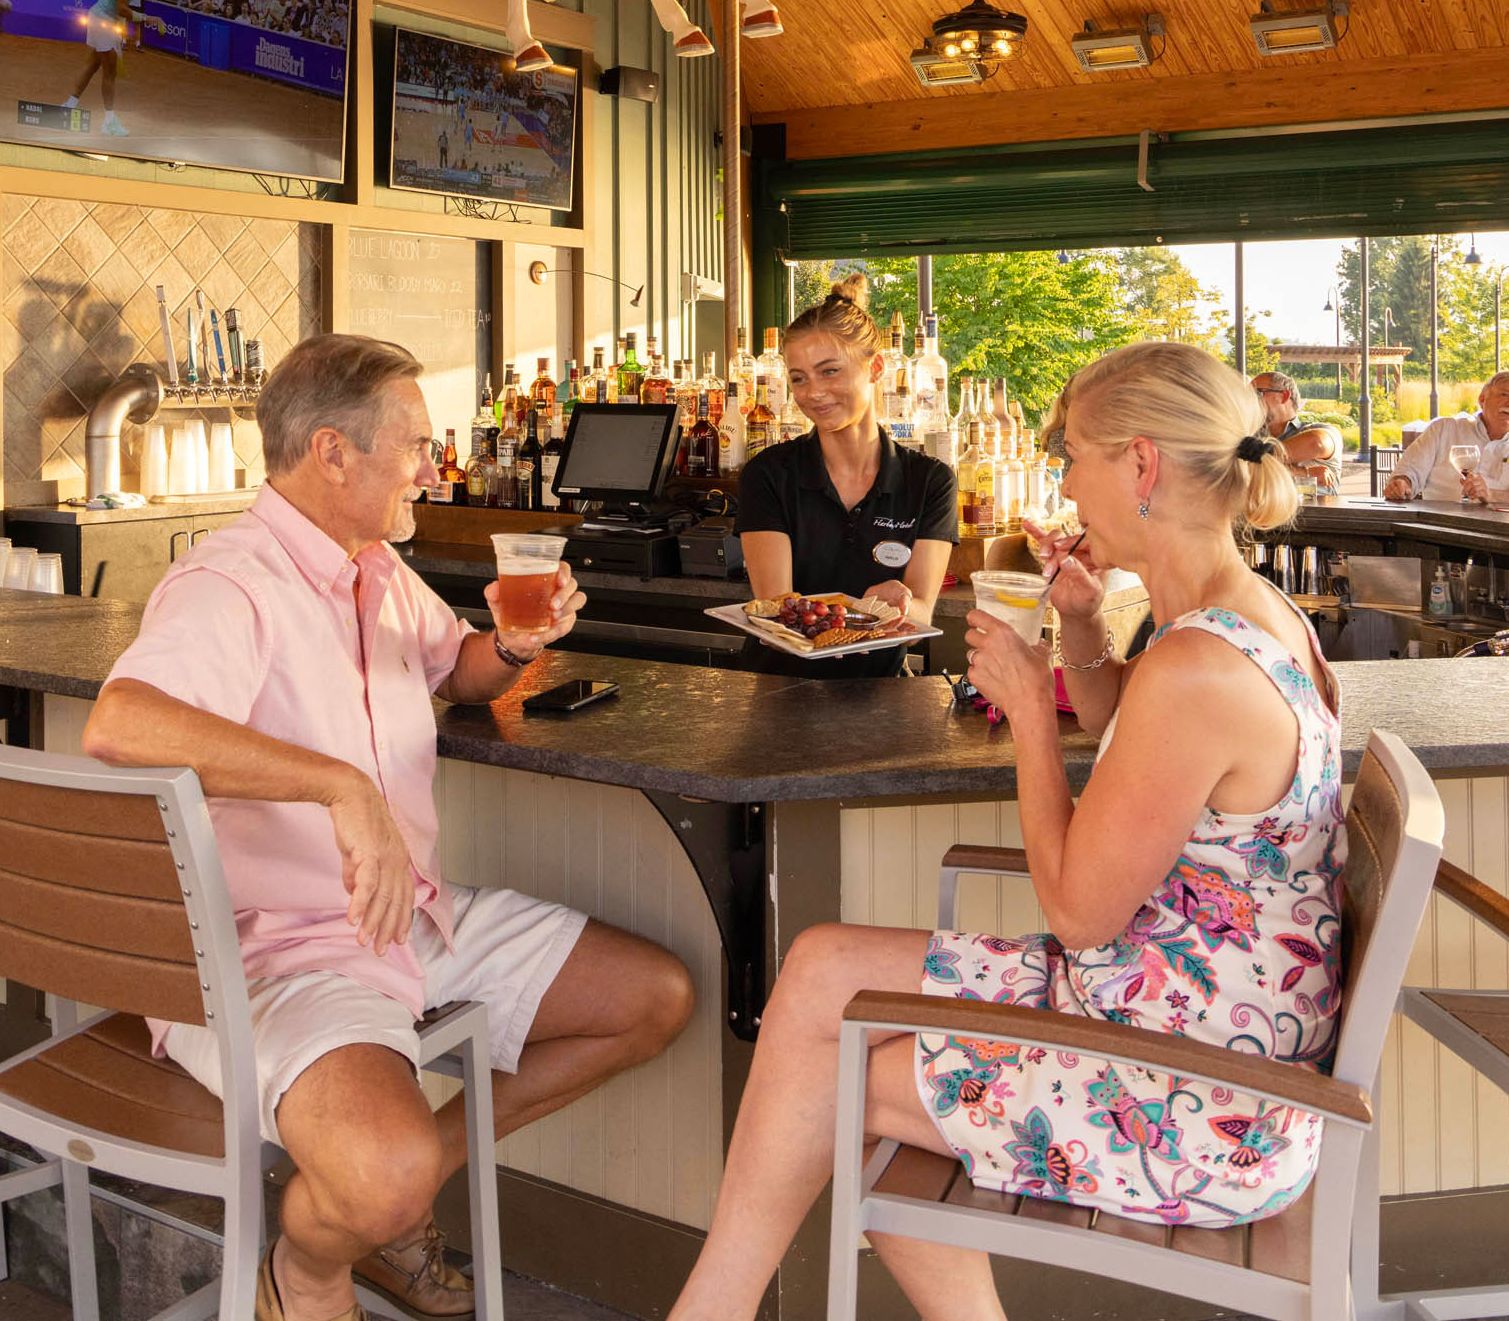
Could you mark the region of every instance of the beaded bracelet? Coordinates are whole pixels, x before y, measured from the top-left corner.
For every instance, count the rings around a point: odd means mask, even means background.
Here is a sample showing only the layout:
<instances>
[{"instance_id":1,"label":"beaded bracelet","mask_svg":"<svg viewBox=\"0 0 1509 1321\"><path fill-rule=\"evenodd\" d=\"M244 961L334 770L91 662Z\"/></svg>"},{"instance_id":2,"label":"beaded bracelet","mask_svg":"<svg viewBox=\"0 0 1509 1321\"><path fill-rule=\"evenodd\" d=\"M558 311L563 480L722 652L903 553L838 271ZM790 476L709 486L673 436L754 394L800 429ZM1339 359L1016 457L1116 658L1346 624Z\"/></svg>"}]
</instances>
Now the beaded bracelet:
<instances>
[{"instance_id":1,"label":"beaded bracelet","mask_svg":"<svg viewBox=\"0 0 1509 1321\"><path fill-rule=\"evenodd\" d=\"M1115 648L1114 638L1111 630L1107 628L1105 645L1103 651L1093 660L1084 664L1073 664L1067 661L1063 653L1060 643L1057 649L1057 656L1058 662L1063 669L1076 672L1086 672L1099 669L1113 656Z\"/></svg>"},{"instance_id":2,"label":"beaded bracelet","mask_svg":"<svg viewBox=\"0 0 1509 1321\"><path fill-rule=\"evenodd\" d=\"M536 657L526 659L518 657L508 648L502 644L496 632L493 633L493 646L496 654L501 661L512 668L521 669L531 663Z\"/></svg>"}]
</instances>

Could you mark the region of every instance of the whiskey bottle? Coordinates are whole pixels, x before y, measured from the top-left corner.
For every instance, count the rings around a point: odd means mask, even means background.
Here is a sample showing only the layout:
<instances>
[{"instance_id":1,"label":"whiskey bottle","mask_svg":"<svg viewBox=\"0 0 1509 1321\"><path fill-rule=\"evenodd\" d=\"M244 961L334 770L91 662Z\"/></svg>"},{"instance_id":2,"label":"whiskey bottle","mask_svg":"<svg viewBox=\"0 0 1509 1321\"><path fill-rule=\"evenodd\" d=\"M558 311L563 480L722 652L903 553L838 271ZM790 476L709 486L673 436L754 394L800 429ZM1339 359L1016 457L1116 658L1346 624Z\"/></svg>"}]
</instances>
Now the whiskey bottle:
<instances>
[{"instance_id":1,"label":"whiskey bottle","mask_svg":"<svg viewBox=\"0 0 1509 1321\"><path fill-rule=\"evenodd\" d=\"M525 438L517 453L516 464L519 493L519 509L524 510L538 510L541 506L541 491L543 475L543 447L539 438L539 430L542 420L548 428L548 414L537 406L528 415L525 426Z\"/></svg>"},{"instance_id":2,"label":"whiskey bottle","mask_svg":"<svg viewBox=\"0 0 1509 1321\"><path fill-rule=\"evenodd\" d=\"M672 401L673 382L665 373L662 361L658 354L652 352L650 369L643 379L640 392L640 402L648 404L664 404Z\"/></svg>"},{"instance_id":3,"label":"whiskey bottle","mask_svg":"<svg viewBox=\"0 0 1509 1321\"><path fill-rule=\"evenodd\" d=\"M687 458L686 475L695 478L717 477L718 473L718 457L720 446L719 432L710 420L707 400L704 396L698 402L696 419L687 436L685 446Z\"/></svg>"},{"instance_id":4,"label":"whiskey bottle","mask_svg":"<svg viewBox=\"0 0 1509 1321\"><path fill-rule=\"evenodd\" d=\"M631 404L640 402L640 393L645 374L637 356L637 335L630 331L625 337L625 351L617 372L617 396L615 402L622 404Z\"/></svg>"},{"instance_id":5,"label":"whiskey bottle","mask_svg":"<svg viewBox=\"0 0 1509 1321\"><path fill-rule=\"evenodd\" d=\"M769 406L767 387L761 382L756 385L755 403L748 411L745 428L745 459L746 463L763 450L779 442L779 423Z\"/></svg>"},{"instance_id":6,"label":"whiskey bottle","mask_svg":"<svg viewBox=\"0 0 1509 1321\"><path fill-rule=\"evenodd\" d=\"M546 404L547 408L554 405L558 386L549 373L549 357L538 357L537 362L537 375L530 389L530 405L536 409L542 403Z\"/></svg>"},{"instance_id":7,"label":"whiskey bottle","mask_svg":"<svg viewBox=\"0 0 1509 1321\"><path fill-rule=\"evenodd\" d=\"M449 487L451 497L447 501L442 495L442 502L463 505L467 504L466 493L466 475L459 466L454 428L448 428L445 433L445 442L440 469L441 488Z\"/></svg>"}]
</instances>

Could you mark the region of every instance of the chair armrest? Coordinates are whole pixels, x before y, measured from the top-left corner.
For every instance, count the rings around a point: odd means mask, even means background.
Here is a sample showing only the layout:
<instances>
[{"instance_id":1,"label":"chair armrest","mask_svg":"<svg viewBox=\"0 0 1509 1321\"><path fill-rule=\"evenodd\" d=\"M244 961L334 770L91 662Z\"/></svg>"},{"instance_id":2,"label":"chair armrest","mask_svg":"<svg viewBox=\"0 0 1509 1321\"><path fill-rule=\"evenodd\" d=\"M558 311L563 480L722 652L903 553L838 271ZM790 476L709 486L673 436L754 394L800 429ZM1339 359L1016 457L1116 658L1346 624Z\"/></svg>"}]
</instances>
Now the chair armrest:
<instances>
[{"instance_id":1,"label":"chair armrest","mask_svg":"<svg viewBox=\"0 0 1509 1321\"><path fill-rule=\"evenodd\" d=\"M989 846L961 845L956 844L948 849L943 858L941 866L974 872L1029 875L1027 857L1024 849Z\"/></svg>"},{"instance_id":2,"label":"chair armrest","mask_svg":"<svg viewBox=\"0 0 1509 1321\"><path fill-rule=\"evenodd\" d=\"M1509 938L1509 900L1454 864L1443 860L1439 863L1435 883L1436 890L1468 911L1506 938Z\"/></svg>"},{"instance_id":3,"label":"chair armrest","mask_svg":"<svg viewBox=\"0 0 1509 1321\"><path fill-rule=\"evenodd\" d=\"M1370 1097L1364 1088L1314 1071L1170 1034L1066 1013L908 993L860 991L844 1009L844 1022L893 1030L940 1032L957 1036L993 1038L1150 1068L1260 1096L1357 1127L1367 1127L1374 1117Z\"/></svg>"}]
</instances>

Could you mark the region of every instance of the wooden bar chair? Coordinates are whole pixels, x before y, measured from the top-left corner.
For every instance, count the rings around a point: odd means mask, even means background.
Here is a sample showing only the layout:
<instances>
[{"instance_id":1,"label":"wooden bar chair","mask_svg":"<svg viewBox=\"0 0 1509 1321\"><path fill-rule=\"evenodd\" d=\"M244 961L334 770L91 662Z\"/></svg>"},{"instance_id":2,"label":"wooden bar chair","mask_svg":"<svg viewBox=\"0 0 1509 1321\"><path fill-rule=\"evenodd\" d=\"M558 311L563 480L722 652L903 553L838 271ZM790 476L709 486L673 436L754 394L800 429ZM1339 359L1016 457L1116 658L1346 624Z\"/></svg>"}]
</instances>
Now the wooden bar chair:
<instances>
[{"instance_id":1,"label":"wooden bar chair","mask_svg":"<svg viewBox=\"0 0 1509 1321\"><path fill-rule=\"evenodd\" d=\"M1435 873L1445 824L1440 800L1422 765L1393 734L1372 733L1348 811L1349 855L1343 877L1346 986L1335 1066L1327 1075L1167 1034L1054 1012L912 994L859 993L849 1004L842 1024L828 1321L851 1321L857 1311L857 1239L865 1230L906 1235L1113 1277L1277 1321L1339 1321L1352 1315L1349 1248L1362 1140L1373 1124L1372 1099L1386 1028ZM977 1189L956 1160L889 1142L881 1143L867 1165L861 1157L869 1030L951 1033L1069 1052L1179 1074L1299 1107L1326 1118L1318 1171L1305 1195L1280 1215L1232 1229L1171 1228L1056 1202ZM939 927L952 928L959 872L1026 874L1022 851L956 847L944 859Z\"/></svg>"},{"instance_id":2,"label":"wooden bar chair","mask_svg":"<svg viewBox=\"0 0 1509 1321\"><path fill-rule=\"evenodd\" d=\"M1446 990L1405 987L1399 997L1398 1010L1500 1088L1509 1093L1509 990ZM1469 1318L1496 1318L1509 1315L1509 1264L1502 1272L1504 1284L1393 1296L1379 1301L1376 1290L1378 1269L1377 1152L1373 1142L1364 1160L1364 1175L1371 1180L1374 1196L1369 1204L1360 1197L1353 1268L1362 1294L1364 1276L1373 1289L1366 1297L1368 1321L1405 1318L1409 1321L1464 1321ZM1509 900L1455 865L1442 860L1435 878L1435 889L1509 940Z\"/></svg>"},{"instance_id":3,"label":"wooden bar chair","mask_svg":"<svg viewBox=\"0 0 1509 1321\"><path fill-rule=\"evenodd\" d=\"M41 1166L0 1176L0 1203L41 1188L62 1185L74 1317L99 1321L88 1169L223 1199L225 1207L222 1277L160 1313L156 1321L251 1317L262 1242L262 1156L249 1007L235 925L207 808L196 775L189 769L114 769L90 760L3 746L0 750L0 973L66 1001L104 1007L76 1027L66 1005L51 1039L0 1064L0 1129L52 1158ZM486 1010L480 1003L446 1005L419 1025L424 1063L456 1053L465 1085L474 1274L479 1321L503 1321L501 1271ZM202 1025L216 1031L224 1073L224 1104L174 1063L152 1057L144 1016ZM362 1305L381 1315L391 1307L361 1286Z\"/></svg>"}]
</instances>

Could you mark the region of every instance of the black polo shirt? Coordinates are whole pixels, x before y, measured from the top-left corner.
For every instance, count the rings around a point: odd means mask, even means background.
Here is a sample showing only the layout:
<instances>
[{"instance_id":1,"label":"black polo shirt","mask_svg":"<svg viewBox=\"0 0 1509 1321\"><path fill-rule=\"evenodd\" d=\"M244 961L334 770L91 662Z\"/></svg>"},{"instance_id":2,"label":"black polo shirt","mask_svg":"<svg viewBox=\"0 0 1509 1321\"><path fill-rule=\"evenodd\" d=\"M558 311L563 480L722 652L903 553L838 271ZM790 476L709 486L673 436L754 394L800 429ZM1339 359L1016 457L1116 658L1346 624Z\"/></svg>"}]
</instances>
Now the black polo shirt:
<instances>
[{"instance_id":1,"label":"black polo shirt","mask_svg":"<svg viewBox=\"0 0 1509 1321\"><path fill-rule=\"evenodd\" d=\"M861 598L878 582L904 578L913 545L917 540L959 541L955 475L947 465L925 455L895 445L881 427L879 469L870 490L855 507L846 510L827 471L816 431L762 451L741 470L736 533L771 531L786 533L792 543L793 590L805 594L837 591ZM750 662L762 669L780 669L815 677L845 677L897 672L905 648L825 661L778 664L789 659L768 648L747 649Z\"/></svg>"},{"instance_id":2,"label":"black polo shirt","mask_svg":"<svg viewBox=\"0 0 1509 1321\"><path fill-rule=\"evenodd\" d=\"M923 454L896 446L882 427L880 431L880 466L868 494L852 509L844 508L826 468L815 431L762 451L741 471L736 533L774 531L787 534L792 544L793 590L803 594L839 591L861 598L877 582L904 578L911 549L916 540L959 541L955 475L948 466Z\"/></svg>"}]
</instances>

